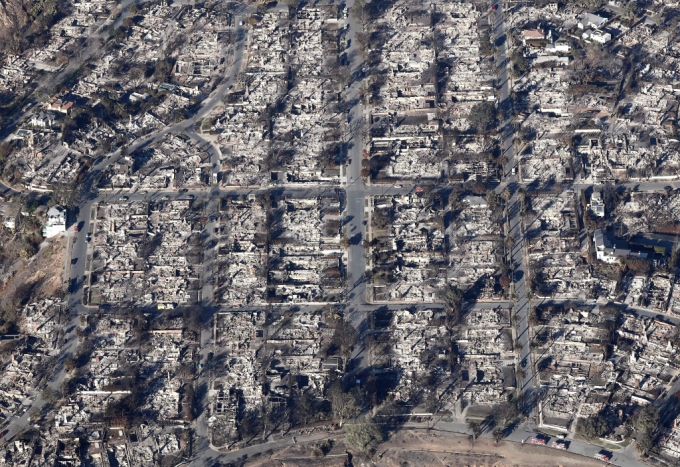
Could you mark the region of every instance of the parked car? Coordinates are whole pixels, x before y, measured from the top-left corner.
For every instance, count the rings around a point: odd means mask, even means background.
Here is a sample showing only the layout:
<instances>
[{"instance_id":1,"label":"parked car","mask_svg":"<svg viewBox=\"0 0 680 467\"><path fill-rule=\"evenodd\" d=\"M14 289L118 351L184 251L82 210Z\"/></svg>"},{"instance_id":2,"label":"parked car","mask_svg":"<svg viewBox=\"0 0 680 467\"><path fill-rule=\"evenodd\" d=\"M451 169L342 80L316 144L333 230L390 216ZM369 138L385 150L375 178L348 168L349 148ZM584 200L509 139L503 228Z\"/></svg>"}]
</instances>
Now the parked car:
<instances>
[{"instance_id":1,"label":"parked car","mask_svg":"<svg viewBox=\"0 0 680 467\"><path fill-rule=\"evenodd\" d=\"M595 459L603 461L608 462L611 460L611 456L612 456L611 452L605 450L601 450L601 451L595 454L594 457Z\"/></svg>"},{"instance_id":2,"label":"parked car","mask_svg":"<svg viewBox=\"0 0 680 467\"><path fill-rule=\"evenodd\" d=\"M567 450L568 448L567 443L563 440L559 439L554 441L553 442L551 445L553 448L561 450Z\"/></svg>"},{"instance_id":3,"label":"parked car","mask_svg":"<svg viewBox=\"0 0 680 467\"><path fill-rule=\"evenodd\" d=\"M544 436L540 435L539 435L532 437L531 442L532 444L545 445L547 444L547 440Z\"/></svg>"}]
</instances>

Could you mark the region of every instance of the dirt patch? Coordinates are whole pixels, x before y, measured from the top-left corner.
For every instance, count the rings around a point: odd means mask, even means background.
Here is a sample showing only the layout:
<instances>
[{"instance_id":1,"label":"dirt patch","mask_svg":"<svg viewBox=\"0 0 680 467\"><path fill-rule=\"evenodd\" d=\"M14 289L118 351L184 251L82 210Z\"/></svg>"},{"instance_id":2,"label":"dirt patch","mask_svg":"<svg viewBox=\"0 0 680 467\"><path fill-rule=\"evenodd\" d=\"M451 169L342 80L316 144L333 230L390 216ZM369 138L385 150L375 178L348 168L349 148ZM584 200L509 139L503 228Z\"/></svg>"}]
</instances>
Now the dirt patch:
<instances>
[{"instance_id":1,"label":"dirt patch","mask_svg":"<svg viewBox=\"0 0 680 467\"><path fill-rule=\"evenodd\" d=\"M465 437L438 432L425 433L409 432L400 432L379 447L382 458L375 463L376 467L421 467L425 466L478 467L601 467L602 463L573 454L563 452L557 453L552 450L532 445L503 442L496 444L493 440L483 439L478 440L473 447Z\"/></svg>"},{"instance_id":2,"label":"dirt patch","mask_svg":"<svg viewBox=\"0 0 680 467\"><path fill-rule=\"evenodd\" d=\"M24 305L43 298L63 296L63 288L64 260L67 237L56 237L45 242L37 253L29 259L21 258L17 259L12 265L4 283L0 284L0 309L3 314L0 325L0 331L8 331L11 327L10 323L15 318L14 314Z\"/></svg>"},{"instance_id":3,"label":"dirt patch","mask_svg":"<svg viewBox=\"0 0 680 467\"><path fill-rule=\"evenodd\" d=\"M367 467L602 467L604 463L566 452L558 452L544 447L506 442L496 444L493 440L479 439L473 447L466 437L456 434L437 432L423 433L411 431L404 431L396 434L379 446L375 454L370 459L362 454L351 456L351 465ZM312 445L298 445L285 448L278 451L265 453L248 461L245 465L249 467L318 466L343 466L348 459L344 451L345 447L339 441L327 457L317 457Z\"/></svg>"},{"instance_id":4,"label":"dirt patch","mask_svg":"<svg viewBox=\"0 0 680 467\"><path fill-rule=\"evenodd\" d=\"M277 451L266 452L247 461L244 467L315 467L319 466L338 467L344 467L348 458L344 445L340 442L336 442L331 450L324 455L320 453L318 447L322 443L320 442L301 445L300 444L283 448Z\"/></svg>"}]
</instances>

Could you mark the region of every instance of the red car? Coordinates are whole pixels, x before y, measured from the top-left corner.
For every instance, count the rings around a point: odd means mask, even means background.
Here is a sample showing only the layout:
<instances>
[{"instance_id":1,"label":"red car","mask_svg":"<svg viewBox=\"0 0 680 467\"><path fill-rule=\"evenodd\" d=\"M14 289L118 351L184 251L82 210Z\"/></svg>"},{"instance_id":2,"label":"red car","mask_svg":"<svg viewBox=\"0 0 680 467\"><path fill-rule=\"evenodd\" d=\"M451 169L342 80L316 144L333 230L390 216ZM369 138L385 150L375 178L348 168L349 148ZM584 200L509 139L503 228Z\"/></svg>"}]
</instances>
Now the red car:
<instances>
[{"instance_id":1,"label":"red car","mask_svg":"<svg viewBox=\"0 0 680 467\"><path fill-rule=\"evenodd\" d=\"M542 445L546 445L546 441L544 438L540 437L534 437L531 439L531 443L534 444Z\"/></svg>"},{"instance_id":2,"label":"red car","mask_svg":"<svg viewBox=\"0 0 680 467\"><path fill-rule=\"evenodd\" d=\"M562 440L557 440L552 443L551 447L561 450L567 450L567 446L565 442Z\"/></svg>"},{"instance_id":3,"label":"red car","mask_svg":"<svg viewBox=\"0 0 680 467\"><path fill-rule=\"evenodd\" d=\"M495 3L493 6L492 4L492 10L496 11L498 7Z\"/></svg>"},{"instance_id":4,"label":"red car","mask_svg":"<svg viewBox=\"0 0 680 467\"><path fill-rule=\"evenodd\" d=\"M594 458L602 461L609 462L609 461L611 458L611 454L606 451L601 451L594 455Z\"/></svg>"}]
</instances>

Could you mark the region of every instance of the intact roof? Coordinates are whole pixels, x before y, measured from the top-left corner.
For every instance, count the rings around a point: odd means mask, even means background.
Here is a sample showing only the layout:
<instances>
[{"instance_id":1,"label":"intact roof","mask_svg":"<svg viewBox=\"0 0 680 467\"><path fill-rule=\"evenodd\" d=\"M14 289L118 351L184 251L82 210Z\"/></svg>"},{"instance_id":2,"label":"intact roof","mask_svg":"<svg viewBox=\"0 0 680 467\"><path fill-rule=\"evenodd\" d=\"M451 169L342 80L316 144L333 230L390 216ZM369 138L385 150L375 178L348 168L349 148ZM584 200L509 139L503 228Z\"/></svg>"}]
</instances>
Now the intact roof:
<instances>
[{"instance_id":1,"label":"intact roof","mask_svg":"<svg viewBox=\"0 0 680 467\"><path fill-rule=\"evenodd\" d=\"M617 257L630 255L632 251L627 243L619 241L614 244L605 232L604 234L601 229L597 229L593 234L594 241L596 249L602 248L608 255Z\"/></svg>"},{"instance_id":2,"label":"intact roof","mask_svg":"<svg viewBox=\"0 0 680 467\"><path fill-rule=\"evenodd\" d=\"M541 31L537 29L532 29L534 30L524 30L523 32L524 38L529 39L544 39L545 35Z\"/></svg>"},{"instance_id":3,"label":"intact roof","mask_svg":"<svg viewBox=\"0 0 680 467\"><path fill-rule=\"evenodd\" d=\"M486 199L480 196L475 196L469 195L464 198L463 201L469 204L470 206L475 207L486 207L488 204Z\"/></svg>"},{"instance_id":4,"label":"intact roof","mask_svg":"<svg viewBox=\"0 0 680 467\"><path fill-rule=\"evenodd\" d=\"M596 27L598 27L603 24L607 21L607 19L597 15L591 13L587 13L583 19L582 23L586 25L591 24L596 25Z\"/></svg>"},{"instance_id":5,"label":"intact roof","mask_svg":"<svg viewBox=\"0 0 680 467\"><path fill-rule=\"evenodd\" d=\"M593 236L596 249L597 248L601 246L605 248L610 248L612 247L611 242L610 242L608 237L603 233L601 229L596 229L598 230L594 231Z\"/></svg>"}]
</instances>

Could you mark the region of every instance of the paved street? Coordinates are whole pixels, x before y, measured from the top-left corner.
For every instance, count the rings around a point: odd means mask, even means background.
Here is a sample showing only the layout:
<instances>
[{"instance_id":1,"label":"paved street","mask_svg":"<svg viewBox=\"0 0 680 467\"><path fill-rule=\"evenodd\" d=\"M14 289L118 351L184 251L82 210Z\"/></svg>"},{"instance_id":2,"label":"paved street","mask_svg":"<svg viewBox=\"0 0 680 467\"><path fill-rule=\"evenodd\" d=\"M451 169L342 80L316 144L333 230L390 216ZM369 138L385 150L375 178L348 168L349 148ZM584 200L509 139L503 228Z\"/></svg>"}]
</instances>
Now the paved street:
<instances>
[{"instance_id":1,"label":"paved street","mask_svg":"<svg viewBox=\"0 0 680 467\"><path fill-rule=\"evenodd\" d=\"M531 395L533 388L533 367L530 354L530 343L527 314L530 308L530 303L527 296L524 256L525 249L524 236L520 214L518 192L515 188L518 183L513 171L517 163L514 152L514 134L511 113L510 86L507 63L508 59L507 49L508 45L505 28L502 2L495 3L498 7L493 18L494 38L498 41L502 41L497 57L498 69L498 77L497 81L500 86L499 108L506 110L507 119L501 123L503 141L502 146L503 153L507 158L507 162L504 168L505 180L497 189L497 193L502 193L507 187L513 194L506 204L507 217L510 230L507 234L512 240L512 244L505 245L510 249L511 264L510 268L513 272L513 290L516 297L513 312L518 318L517 338L522 347L520 354L520 364L525 374L520 380L520 389L527 395Z\"/></svg>"},{"instance_id":2,"label":"paved street","mask_svg":"<svg viewBox=\"0 0 680 467\"><path fill-rule=\"evenodd\" d=\"M346 102L353 104L348 113L348 119L350 130L347 143L347 158L351 160L347 167L346 176L346 215L347 235L350 239L351 243L349 250L348 280L349 288L348 304L354 305L366 304L366 287L364 281L365 263L363 242L365 238L364 213L365 200L368 195L361 176L361 170L362 152L364 145L360 129L363 117L363 110L359 93L361 81L353 79L344 96ZM362 60L355 35L363 26L350 14L347 20L349 25L348 38L351 42L350 48L346 50L347 55L350 60L352 76L359 72L362 66ZM351 0L345 5L348 9L352 8L355 1Z\"/></svg>"}]
</instances>

